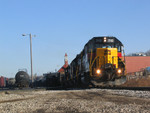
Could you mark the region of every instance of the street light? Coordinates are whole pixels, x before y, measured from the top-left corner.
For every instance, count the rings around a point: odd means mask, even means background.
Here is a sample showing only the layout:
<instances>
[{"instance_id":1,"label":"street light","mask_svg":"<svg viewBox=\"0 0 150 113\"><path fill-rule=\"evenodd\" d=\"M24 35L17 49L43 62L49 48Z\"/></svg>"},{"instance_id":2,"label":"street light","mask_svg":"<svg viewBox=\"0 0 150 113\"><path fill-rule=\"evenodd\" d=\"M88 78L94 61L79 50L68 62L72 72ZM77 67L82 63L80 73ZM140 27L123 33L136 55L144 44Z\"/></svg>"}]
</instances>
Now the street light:
<instances>
[{"instance_id":1,"label":"street light","mask_svg":"<svg viewBox=\"0 0 150 113\"><path fill-rule=\"evenodd\" d=\"M33 86L33 72L32 59L32 37L36 37L36 35L32 35L31 33L29 34L22 34L22 36L26 36L29 35L30 37L30 52L31 64L31 83Z\"/></svg>"}]
</instances>

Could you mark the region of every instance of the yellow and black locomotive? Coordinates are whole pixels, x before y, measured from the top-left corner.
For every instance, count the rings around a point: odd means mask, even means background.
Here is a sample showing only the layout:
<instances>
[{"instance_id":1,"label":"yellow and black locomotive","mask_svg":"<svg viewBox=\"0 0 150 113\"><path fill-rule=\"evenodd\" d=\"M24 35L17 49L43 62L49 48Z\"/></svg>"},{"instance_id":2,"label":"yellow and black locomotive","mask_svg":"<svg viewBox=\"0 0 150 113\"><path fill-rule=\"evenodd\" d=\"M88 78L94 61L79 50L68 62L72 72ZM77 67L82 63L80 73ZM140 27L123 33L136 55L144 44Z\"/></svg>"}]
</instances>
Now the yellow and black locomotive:
<instances>
[{"instance_id":1,"label":"yellow and black locomotive","mask_svg":"<svg viewBox=\"0 0 150 113\"><path fill-rule=\"evenodd\" d=\"M72 83L78 85L89 85L93 80L94 82L92 83L98 83L106 81L112 81L123 76L125 76L125 59L124 55L123 44L115 37L109 37L106 36L102 37L94 37L90 40L88 42L84 47L84 48L81 53L76 56L76 57L71 63L66 71L66 76L67 80L64 81L70 81L70 85Z\"/></svg>"}]
</instances>

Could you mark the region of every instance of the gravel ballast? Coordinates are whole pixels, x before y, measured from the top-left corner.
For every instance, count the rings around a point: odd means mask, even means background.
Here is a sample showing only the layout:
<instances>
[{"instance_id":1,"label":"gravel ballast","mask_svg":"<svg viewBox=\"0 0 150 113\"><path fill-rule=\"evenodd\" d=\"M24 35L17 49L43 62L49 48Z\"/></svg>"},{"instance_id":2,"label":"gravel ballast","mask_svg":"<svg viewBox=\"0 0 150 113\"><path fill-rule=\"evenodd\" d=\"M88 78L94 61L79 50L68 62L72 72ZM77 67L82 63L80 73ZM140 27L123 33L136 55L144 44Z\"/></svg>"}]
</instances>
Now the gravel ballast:
<instances>
[{"instance_id":1,"label":"gravel ballast","mask_svg":"<svg viewBox=\"0 0 150 113\"><path fill-rule=\"evenodd\" d=\"M103 113L134 113L132 112L139 113L149 113L150 109L150 92L148 91L138 91L126 90L122 90L92 89L84 89L82 90L46 90L26 90L8 91L0 92L0 113L67 113L77 112L88 113L94 112L94 113L98 112Z\"/></svg>"}]
</instances>

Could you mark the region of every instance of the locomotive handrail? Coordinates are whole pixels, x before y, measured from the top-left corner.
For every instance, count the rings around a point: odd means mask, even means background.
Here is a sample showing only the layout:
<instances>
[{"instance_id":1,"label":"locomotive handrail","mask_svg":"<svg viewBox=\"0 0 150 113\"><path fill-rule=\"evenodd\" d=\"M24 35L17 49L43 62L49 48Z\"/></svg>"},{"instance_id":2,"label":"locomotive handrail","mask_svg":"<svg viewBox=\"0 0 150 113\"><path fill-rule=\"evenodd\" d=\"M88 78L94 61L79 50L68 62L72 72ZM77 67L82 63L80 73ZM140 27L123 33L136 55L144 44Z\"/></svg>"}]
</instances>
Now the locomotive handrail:
<instances>
[{"instance_id":1,"label":"locomotive handrail","mask_svg":"<svg viewBox=\"0 0 150 113\"><path fill-rule=\"evenodd\" d=\"M78 65L77 68L76 73L76 77L78 80Z\"/></svg>"},{"instance_id":2,"label":"locomotive handrail","mask_svg":"<svg viewBox=\"0 0 150 113\"><path fill-rule=\"evenodd\" d=\"M100 57L98 56L96 56L92 62L89 67L90 69L90 76L92 76L92 69L91 69L96 59Z\"/></svg>"},{"instance_id":3,"label":"locomotive handrail","mask_svg":"<svg viewBox=\"0 0 150 113\"><path fill-rule=\"evenodd\" d=\"M91 67L92 60L92 56L93 52L92 54L92 48L91 50L90 63L89 68L90 72L90 76L92 76Z\"/></svg>"},{"instance_id":4,"label":"locomotive handrail","mask_svg":"<svg viewBox=\"0 0 150 113\"><path fill-rule=\"evenodd\" d=\"M93 53L91 48L91 53L90 60L90 64L91 66L92 59L92 55Z\"/></svg>"}]
</instances>

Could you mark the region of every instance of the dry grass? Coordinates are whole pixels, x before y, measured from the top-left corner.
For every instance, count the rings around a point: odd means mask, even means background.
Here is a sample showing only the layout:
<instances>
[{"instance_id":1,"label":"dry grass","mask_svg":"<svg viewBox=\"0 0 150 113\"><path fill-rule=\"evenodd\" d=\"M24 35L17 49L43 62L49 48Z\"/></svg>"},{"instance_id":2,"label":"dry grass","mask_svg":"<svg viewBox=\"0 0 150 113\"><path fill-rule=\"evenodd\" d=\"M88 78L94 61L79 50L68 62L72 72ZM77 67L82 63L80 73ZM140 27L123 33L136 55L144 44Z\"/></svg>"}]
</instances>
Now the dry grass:
<instances>
[{"instance_id":1,"label":"dry grass","mask_svg":"<svg viewBox=\"0 0 150 113\"><path fill-rule=\"evenodd\" d=\"M123 85L123 86L132 87L150 87L150 77L148 77L146 78L132 79L128 81L124 84Z\"/></svg>"}]
</instances>

